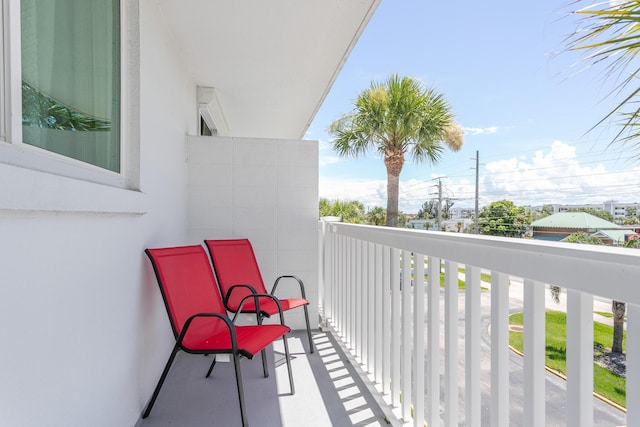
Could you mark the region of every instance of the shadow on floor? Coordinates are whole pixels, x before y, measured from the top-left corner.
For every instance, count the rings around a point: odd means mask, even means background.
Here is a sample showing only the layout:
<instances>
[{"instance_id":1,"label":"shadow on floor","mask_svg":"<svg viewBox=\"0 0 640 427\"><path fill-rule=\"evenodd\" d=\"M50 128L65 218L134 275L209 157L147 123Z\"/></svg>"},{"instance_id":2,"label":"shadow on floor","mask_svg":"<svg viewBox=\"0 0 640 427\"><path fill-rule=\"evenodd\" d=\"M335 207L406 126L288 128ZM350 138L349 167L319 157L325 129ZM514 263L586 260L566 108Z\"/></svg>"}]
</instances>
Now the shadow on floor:
<instances>
[{"instance_id":1,"label":"shadow on floor","mask_svg":"<svg viewBox=\"0 0 640 427\"><path fill-rule=\"evenodd\" d=\"M357 370L346 356L332 335L325 332L315 331L313 335L316 352L310 355L306 344L306 334L296 331L289 335L289 342L296 393L291 396L281 341L267 350L270 377L263 378L261 361L259 356L252 360L242 359L241 365L249 425L264 427L333 426L388 426L387 418L368 388L357 374ZM241 426L237 391L232 363L218 363L209 379L204 377L211 361L211 356L192 355L181 352L177 357L149 417L136 423L136 427Z\"/></svg>"}]
</instances>

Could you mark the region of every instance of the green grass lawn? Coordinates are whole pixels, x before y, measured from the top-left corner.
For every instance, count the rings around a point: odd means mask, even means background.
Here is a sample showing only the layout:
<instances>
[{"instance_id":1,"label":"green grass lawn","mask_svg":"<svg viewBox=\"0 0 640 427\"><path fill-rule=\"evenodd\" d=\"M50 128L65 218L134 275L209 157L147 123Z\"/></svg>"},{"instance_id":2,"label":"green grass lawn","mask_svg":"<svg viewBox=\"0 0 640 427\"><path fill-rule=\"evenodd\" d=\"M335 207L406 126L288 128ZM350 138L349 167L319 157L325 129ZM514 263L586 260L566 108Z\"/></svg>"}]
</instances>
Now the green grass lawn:
<instances>
[{"instance_id":1,"label":"green grass lawn","mask_svg":"<svg viewBox=\"0 0 640 427\"><path fill-rule=\"evenodd\" d=\"M566 374L566 313L555 311L546 311L546 365L553 370ZM626 382L625 378L620 377L594 363L594 391L599 394L622 406L626 406ZM613 334L613 327L594 321L594 346L600 346L610 348ZM510 331L510 344L519 351L523 350L523 332ZM523 313L515 313L510 316L510 324L523 325ZM623 336L623 351L626 351L626 330Z\"/></svg>"},{"instance_id":2,"label":"green grass lawn","mask_svg":"<svg viewBox=\"0 0 640 427\"><path fill-rule=\"evenodd\" d=\"M607 312L595 311L594 313L598 314L604 317L611 318L613 318L613 313L611 312ZM627 316L625 314L624 318L626 319Z\"/></svg>"},{"instance_id":3,"label":"green grass lawn","mask_svg":"<svg viewBox=\"0 0 640 427\"><path fill-rule=\"evenodd\" d=\"M595 311L594 313L598 314L604 317L611 318L613 318L613 313L609 312L605 312Z\"/></svg>"},{"instance_id":4,"label":"green grass lawn","mask_svg":"<svg viewBox=\"0 0 640 427\"><path fill-rule=\"evenodd\" d=\"M491 282L491 278L490 274L480 273L481 281L489 283ZM458 279L458 286L459 290L465 290L465 280L461 279ZM444 287L445 281L445 277L444 272L440 272L440 287ZM459 267L458 270L459 273L465 273L465 269L463 267ZM428 278L428 274L423 275L426 281ZM480 288L483 290L487 290L489 289L483 286ZM425 272L427 268L427 263L425 263Z\"/></svg>"}]
</instances>

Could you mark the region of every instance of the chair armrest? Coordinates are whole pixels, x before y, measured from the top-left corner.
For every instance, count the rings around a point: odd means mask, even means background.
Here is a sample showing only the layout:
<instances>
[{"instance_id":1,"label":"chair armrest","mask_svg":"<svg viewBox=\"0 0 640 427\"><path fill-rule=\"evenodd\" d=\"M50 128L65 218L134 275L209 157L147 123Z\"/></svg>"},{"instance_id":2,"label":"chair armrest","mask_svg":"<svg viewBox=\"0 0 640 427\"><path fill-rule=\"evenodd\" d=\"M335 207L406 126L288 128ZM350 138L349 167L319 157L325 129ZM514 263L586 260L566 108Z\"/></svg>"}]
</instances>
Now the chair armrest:
<instances>
[{"instance_id":1,"label":"chair armrest","mask_svg":"<svg viewBox=\"0 0 640 427\"><path fill-rule=\"evenodd\" d=\"M276 289L281 279L288 278L293 279L298 282L300 289L301 293L301 297L306 300L306 297L304 285L301 279L294 275L284 275L277 278L273 286L271 293L273 295L275 295Z\"/></svg>"},{"instance_id":2,"label":"chair armrest","mask_svg":"<svg viewBox=\"0 0 640 427\"><path fill-rule=\"evenodd\" d=\"M229 331L232 345L232 350L237 354L238 350L235 328L231 320L225 315L218 313L198 313L189 317L185 323L179 336L178 337L177 342L180 346L191 324L196 318L207 317L214 317L218 318L224 322L227 327Z\"/></svg>"},{"instance_id":3,"label":"chair armrest","mask_svg":"<svg viewBox=\"0 0 640 427\"><path fill-rule=\"evenodd\" d=\"M277 304L280 320L281 325L285 326L284 321L284 317L280 301L279 302L278 298L270 294L260 294L254 293L256 294L248 295L241 300L238 310L235 314L233 318L234 323L238 314L242 312L242 307L249 298L254 298L255 300L256 312L259 316L260 311L259 302L259 298L270 298Z\"/></svg>"},{"instance_id":4,"label":"chair armrest","mask_svg":"<svg viewBox=\"0 0 640 427\"><path fill-rule=\"evenodd\" d=\"M227 292L224 298L223 302L226 308L228 305L228 301L230 298L233 291L238 288L247 288L253 294L257 294L257 292L253 286L246 284L235 284L230 287Z\"/></svg>"}]
</instances>

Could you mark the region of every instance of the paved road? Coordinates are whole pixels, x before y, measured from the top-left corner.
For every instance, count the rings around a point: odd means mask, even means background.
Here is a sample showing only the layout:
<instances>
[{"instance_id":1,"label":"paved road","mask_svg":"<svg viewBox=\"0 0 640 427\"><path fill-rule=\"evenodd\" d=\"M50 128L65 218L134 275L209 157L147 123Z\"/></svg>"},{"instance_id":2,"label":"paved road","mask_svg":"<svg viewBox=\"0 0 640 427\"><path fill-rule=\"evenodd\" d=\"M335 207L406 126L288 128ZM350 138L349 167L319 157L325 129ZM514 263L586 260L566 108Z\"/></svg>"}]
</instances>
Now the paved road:
<instances>
[{"instance_id":1,"label":"paved road","mask_svg":"<svg viewBox=\"0 0 640 427\"><path fill-rule=\"evenodd\" d=\"M480 426L490 426L490 352L491 340L488 332L490 323L490 291L482 291L482 313L481 360L482 372L481 376L482 404ZM546 373L546 382L545 386L546 398L546 426L566 426L566 385L565 381L550 373ZM510 426L523 426L523 358L512 352L510 358ZM626 424L626 414L594 397L594 426L621 426ZM464 384L464 293L460 292L458 301L459 313L459 348L460 362L459 371L460 379L459 384ZM510 288L510 308L512 312L522 311L522 283L514 280ZM460 425L465 425L464 418L464 388L460 387L459 400ZM554 302L547 295L547 308L560 310L567 306L564 294L559 305ZM610 311L610 303L603 300L596 300L595 305L597 311ZM444 312L443 301L443 294L441 298L441 312ZM444 402L444 390L441 390L441 402ZM440 407L441 415L446 408ZM441 344L445 337L441 336ZM441 385L445 379L441 377ZM443 365L440 372L444 372ZM477 422L469 425L478 425ZM443 324L440 331L444 330Z\"/></svg>"}]
</instances>

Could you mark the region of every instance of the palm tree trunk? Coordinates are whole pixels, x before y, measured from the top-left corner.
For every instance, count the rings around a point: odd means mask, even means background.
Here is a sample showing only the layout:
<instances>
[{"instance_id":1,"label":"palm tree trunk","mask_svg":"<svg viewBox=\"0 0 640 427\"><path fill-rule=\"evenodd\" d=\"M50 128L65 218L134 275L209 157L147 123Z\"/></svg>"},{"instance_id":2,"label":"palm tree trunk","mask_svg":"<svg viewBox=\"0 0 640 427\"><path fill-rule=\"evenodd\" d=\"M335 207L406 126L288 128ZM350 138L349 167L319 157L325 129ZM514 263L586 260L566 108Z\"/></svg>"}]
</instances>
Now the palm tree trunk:
<instances>
[{"instance_id":1,"label":"palm tree trunk","mask_svg":"<svg viewBox=\"0 0 640 427\"><path fill-rule=\"evenodd\" d=\"M384 161L387 172L387 209L386 226L393 227L398 227L398 211L399 189L399 178L404 162L404 152L400 149L388 149L384 155Z\"/></svg>"},{"instance_id":2,"label":"palm tree trunk","mask_svg":"<svg viewBox=\"0 0 640 427\"><path fill-rule=\"evenodd\" d=\"M387 207L386 226L391 227L398 227L398 209L399 187L399 175L393 175L388 171L387 178Z\"/></svg>"},{"instance_id":3,"label":"palm tree trunk","mask_svg":"<svg viewBox=\"0 0 640 427\"><path fill-rule=\"evenodd\" d=\"M611 352L616 353L623 353L623 348L622 344L623 340L624 318L626 307L625 302L612 301L613 325L613 340Z\"/></svg>"}]
</instances>

